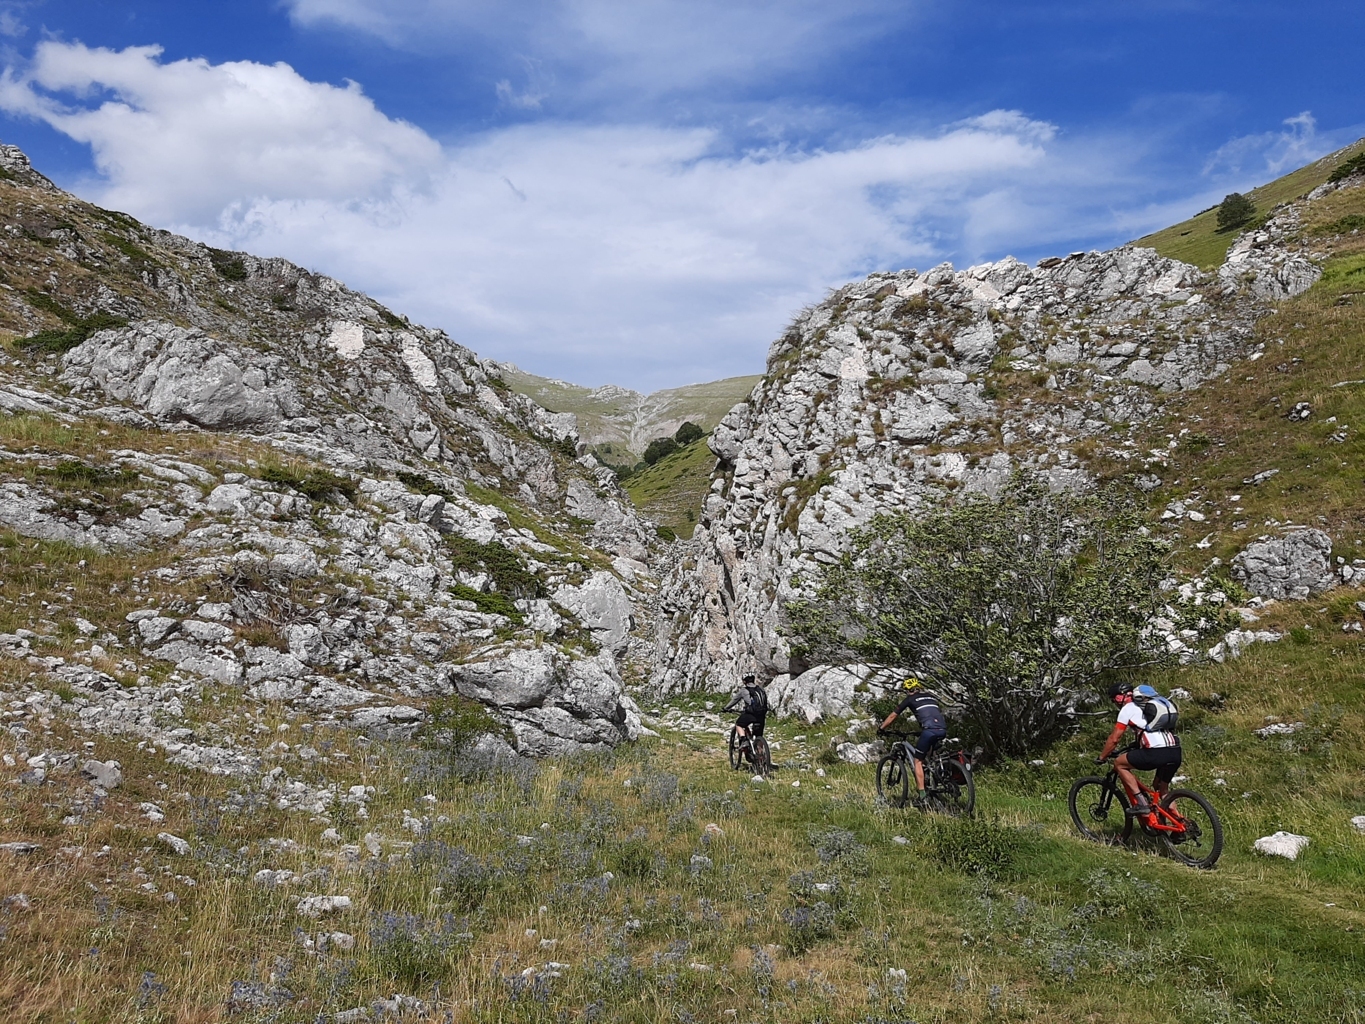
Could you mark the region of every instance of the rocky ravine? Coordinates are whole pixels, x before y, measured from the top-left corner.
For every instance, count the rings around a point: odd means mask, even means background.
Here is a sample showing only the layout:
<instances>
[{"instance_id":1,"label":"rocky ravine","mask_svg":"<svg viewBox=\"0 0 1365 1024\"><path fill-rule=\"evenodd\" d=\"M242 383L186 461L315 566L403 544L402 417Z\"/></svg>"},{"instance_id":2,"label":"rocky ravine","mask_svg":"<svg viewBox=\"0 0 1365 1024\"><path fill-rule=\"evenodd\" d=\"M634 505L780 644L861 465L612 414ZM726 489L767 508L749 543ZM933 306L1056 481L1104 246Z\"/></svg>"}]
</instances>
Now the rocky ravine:
<instances>
[{"instance_id":1,"label":"rocky ravine","mask_svg":"<svg viewBox=\"0 0 1365 1024\"><path fill-rule=\"evenodd\" d=\"M60 712L92 730L135 732L179 761L217 772L251 771L260 756L252 736L190 722L227 687L258 704L278 701L312 721L401 733L421 720L426 699L456 694L485 704L520 753L546 754L610 746L638 735L639 717L620 674L630 657L633 599L649 588L650 537L608 472L581 451L571 417L551 413L505 387L495 368L441 333L415 325L340 283L279 260L218 251L81 202L35 173L20 150L0 148L0 326L16 335L0 358L0 529L55 546L25 557L51 560L74 546L102 564L127 564L129 578L112 583L107 608L70 606L70 585L49 595L10 587L9 632L0 635L14 726ZM322 799L298 782L303 803Z\"/></svg>"},{"instance_id":2,"label":"rocky ravine","mask_svg":"<svg viewBox=\"0 0 1365 1024\"><path fill-rule=\"evenodd\" d=\"M718 463L695 537L677 546L659 595L654 683L662 690L723 689L746 671L774 676L779 707L813 704L835 713L851 698L856 676L797 663L782 635L783 605L798 594L793 578L838 555L848 530L883 510L917 507L959 489L994 491L1021 465L1043 472L1060 485L1088 480L1081 455L1087 447L1132 464L1140 486L1155 486L1163 453L1138 450L1136 427L1160 413L1165 399L1225 373L1233 361L1255 356L1254 325L1276 301L1305 291L1321 276L1316 255L1295 243L1301 210L1291 205L1234 244L1225 265L1214 275L1135 246L1044 260L1032 268L1011 258L957 272L947 263L926 272L878 273L837 290L824 302L803 312L769 350L767 376L719 425L709 441ZM1331 584L1330 541L1323 534L1306 544L1273 542L1256 552L1248 580L1269 596L1304 593Z\"/></svg>"}]
</instances>

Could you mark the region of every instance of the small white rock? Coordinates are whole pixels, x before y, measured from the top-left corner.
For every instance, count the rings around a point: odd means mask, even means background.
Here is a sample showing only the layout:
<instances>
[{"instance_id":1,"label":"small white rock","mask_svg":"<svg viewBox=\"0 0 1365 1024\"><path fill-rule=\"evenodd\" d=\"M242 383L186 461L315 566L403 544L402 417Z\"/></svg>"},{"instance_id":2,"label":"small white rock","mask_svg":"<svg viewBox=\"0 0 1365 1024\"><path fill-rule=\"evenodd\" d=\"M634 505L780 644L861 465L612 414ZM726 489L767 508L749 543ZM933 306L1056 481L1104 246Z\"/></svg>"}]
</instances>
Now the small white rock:
<instances>
[{"instance_id":1,"label":"small white rock","mask_svg":"<svg viewBox=\"0 0 1365 1024\"><path fill-rule=\"evenodd\" d=\"M189 854L191 847L188 841L167 832L162 832L157 834L156 838L162 842L172 850L177 855L184 856Z\"/></svg>"},{"instance_id":2,"label":"small white rock","mask_svg":"<svg viewBox=\"0 0 1365 1024\"><path fill-rule=\"evenodd\" d=\"M1365 815L1358 815L1351 818L1350 823L1353 828L1358 832L1365 833Z\"/></svg>"},{"instance_id":3,"label":"small white rock","mask_svg":"<svg viewBox=\"0 0 1365 1024\"><path fill-rule=\"evenodd\" d=\"M343 895L334 896L313 896L300 899L296 907L297 913L305 917L317 918L329 913L345 911L351 908L352 902L350 897Z\"/></svg>"},{"instance_id":4,"label":"small white rock","mask_svg":"<svg viewBox=\"0 0 1365 1024\"><path fill-rule=\"evenodd\" d=\"M1254 843L1253 848L1256 852L1269 856L1279 856L1291 860L1296 860L1300 853L1310 844L1311 840L1307 837L1283 831L1277 831L1273 835L1260 838Z\"/></svg>"}]
</instances>

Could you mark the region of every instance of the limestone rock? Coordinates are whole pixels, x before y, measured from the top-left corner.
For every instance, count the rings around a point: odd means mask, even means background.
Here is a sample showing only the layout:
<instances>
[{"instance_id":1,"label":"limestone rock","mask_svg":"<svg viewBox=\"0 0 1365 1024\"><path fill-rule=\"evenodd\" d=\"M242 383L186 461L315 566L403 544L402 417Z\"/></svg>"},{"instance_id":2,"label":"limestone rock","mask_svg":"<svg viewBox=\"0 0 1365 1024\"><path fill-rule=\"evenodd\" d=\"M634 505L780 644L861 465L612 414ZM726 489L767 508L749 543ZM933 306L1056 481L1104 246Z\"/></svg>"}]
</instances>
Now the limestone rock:
<instances>
[{"instance_id":1,"label":"limestone rock","mask_svg":"<svg viewBox=\"0 0 1365 1024\"><path fill-rule=\"evenodd\" d=\"M120 766L117 762L103 762L91 759L86 761L82 766L81 773L84 777L106 790L113 790L121 784L123 776Z\"/></svg>"},{"instance_id":2,"label":"limestone rock","mask_svg":"<svg viewBox=\"0 0 1365 1024\"><path fill-rule=\"evenodd\" d=\"M614 652L624 650L633 624L633 606L619 579L611 573L598 570L579 586L564 585L554 592L555 602L574 614L583 625L589 629L597 641Z\"/></svg>"},{"instance_id":3,"label":"limestone rock","mask_svg":"<svg viewBox=\"0 0 1365 1024\"><path fill-rule=\"evenodd\" d=\"M1297 859L1301 852L1312 842L1308 837L1283 831L1278 831L1271 835L1257 839L1253 845L1254 851L1264 855L1282 857L1292 861Z\"/></svg>"},{"instance_id":4,"label":"limestone rock","mask_svg":"<svg viewBox=\"0 0 1365 1024\"><path fill-rule=\"evenodd\" d=\"M1294 530L1283 537L1259 540L1250 544L1232 560L1233 575L1255 594L1264 598L1304 600L1310 595L1331 589L1338 583L1330 562L1332 540L1325 532L1315 529Z\"/></svg>"}]
</instances>

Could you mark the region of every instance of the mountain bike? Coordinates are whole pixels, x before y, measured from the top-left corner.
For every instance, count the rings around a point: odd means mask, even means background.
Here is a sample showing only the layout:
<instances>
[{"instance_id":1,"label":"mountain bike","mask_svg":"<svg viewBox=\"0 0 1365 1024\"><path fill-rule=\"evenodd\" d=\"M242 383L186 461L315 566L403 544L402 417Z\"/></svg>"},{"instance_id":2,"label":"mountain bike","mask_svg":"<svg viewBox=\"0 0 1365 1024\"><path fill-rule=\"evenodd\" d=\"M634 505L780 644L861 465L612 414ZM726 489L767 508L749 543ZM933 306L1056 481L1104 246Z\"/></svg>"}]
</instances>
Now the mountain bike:
<instances>
[{"instance_id":1,"label":"mountain bike","mask_svg":"<svg viewBox=\"0 0 1365 1024\"><path fill-rule=\"evenodd\" d=\"M741 736L736 728L732 727L729 737L729 758L732 769L739 770L746 762L753 767L756 773L765 777L773 771L770 748L765 738L761 736L745 735Z\"/></svg>"},{"instance_id":2,"label":"mountain bike","mask_svg":"<svg viewBox=\"0 0 1365 1024\"><path fill-rule=\"evenodd\" d=\"M925 795L924 808L958 816L970 816L974 808L975 790L970 761L962 750L950 754L941 744L924 762ZM909 803L914 774L912 745L907 738L893 743L889 753L878 762L876 779L878 796L892 806L902 808ZM944 743L959 742L955 738Z\"/></svg>"},{"instance_id":3,"label":"mountain bike","mask_svg":"<svg viewBox=\"0 0 1365 1024\"><path fill-rule=\"evenodd\" d=\"M1072 820L1081 833L1088 838L1106 844L1127 843L1131 838L1135 820L1145 835L1160 838L1173 858L1187 865L1203 869L1212 868L1220 856L1223 845L1223 832L1220 819L1209 801L1199 793L1185 789L1170 790L1159 802L1154 791L1139 780L1139 787L1152 811L1144 816L1130 813L1130 801L1118 777L1117 769L1112 767L1107 775L1081 777L1072 786L1067 800Z\"/></svg>"}]
</instances>

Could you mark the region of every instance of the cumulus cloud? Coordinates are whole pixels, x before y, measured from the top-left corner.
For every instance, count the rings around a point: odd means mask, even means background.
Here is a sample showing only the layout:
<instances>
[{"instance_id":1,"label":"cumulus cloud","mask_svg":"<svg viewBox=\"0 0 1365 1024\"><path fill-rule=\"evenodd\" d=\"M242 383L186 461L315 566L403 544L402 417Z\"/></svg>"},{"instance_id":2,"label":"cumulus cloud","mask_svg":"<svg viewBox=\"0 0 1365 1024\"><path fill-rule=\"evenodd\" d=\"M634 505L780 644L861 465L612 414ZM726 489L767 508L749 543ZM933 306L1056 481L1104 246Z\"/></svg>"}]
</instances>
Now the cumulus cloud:
<instances>
[{"instance_id":1,"label":"cumulus cloud","mask_svg":"<svg viewBox=\"0 0 1365 1024\"><path fill-rule=\"evenodd\" d=\"M47 41L24 73L10 71L0 82L0 106L44 121L91 146L102 178L84 189L95 200L226 247L283 255L332 274L487 354L568 379L651 388L760 370L766 345L794 311L835 284L873 269L933 263L1112 232L1114 216L1105 199L1121 162L1016 111L996 111L919 134L890 134L839 147L735 150L733 141L711 128L542 122L498 129L442 147L418 129L387 117L356 87L311 83L283 64L161 62L155 47L112 51Z\"/></svg>"},{"instance_id":2,"label":"cumulus cloud","mask_svg":"<svg viewBox=\"0 0 1365 1024\"><path fill-rule=\"evenodd\" d=\"M209 222L228 204L260 196L274 199L323 198L344 202L390 196L395 188L420 187L425 175L442 164L441 147L418 128L383 115L355 82L340 87L306 80L287 65L241 61L213 65L202 59L162 62L160 46L130 47L120 51L46 40L37 47L31 64L21 73L9 68L0 80L0 109L37 119L92 148L97 168L106 181L102 200L160 223L172 219Z\"/></svg>"}]
</instances>

